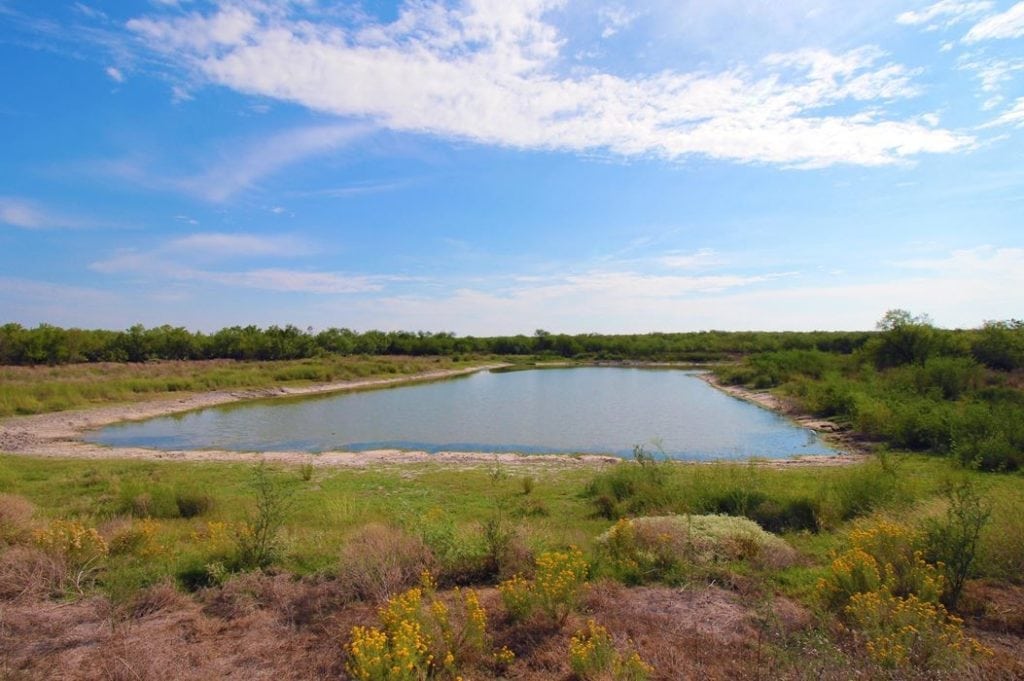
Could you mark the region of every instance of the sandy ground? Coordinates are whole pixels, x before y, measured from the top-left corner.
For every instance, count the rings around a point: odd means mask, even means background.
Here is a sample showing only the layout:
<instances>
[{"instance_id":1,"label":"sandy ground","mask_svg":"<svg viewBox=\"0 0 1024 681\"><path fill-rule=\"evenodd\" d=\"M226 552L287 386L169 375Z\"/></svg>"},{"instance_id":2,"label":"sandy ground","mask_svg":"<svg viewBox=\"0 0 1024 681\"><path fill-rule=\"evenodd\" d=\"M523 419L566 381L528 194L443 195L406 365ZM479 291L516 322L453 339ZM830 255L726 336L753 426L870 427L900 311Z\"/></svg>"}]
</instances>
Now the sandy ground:
<instances>
[{"instance_id":1,"label":"sandy ground","mask_svg":"<svg viewBox=\"0 0 1024 681\"><path fill-rule=\"evenodd\" d=\"M544 455L484 452L428 452L396 450L377 450L358 452L331 451L315 455L300 451L249 453L220 450L161 450L136 447L106 447L85 442L80 439L88 431L118 422L139 420L248 400L322 394L366 389L450 378L509 365L496 364L465 369L438 371L386 379L338 382L301 387L209 392L119 405L10 418L0 421L0 451L19 455L61 458L112 458L191 461L268 461L288 464L311 463L316 466L359 467L432 462L464 465L501 464L540 467L573 467L583 465L606 465L619 462L617 457L593 455ZM865 453L852 448L836 424L793 414L789 405L770 393L720 385L709 373L702 377L711 385L733 396L786 415L802 426L816 430L841 452L833 456L810 456L791 459L758 460L758 464L777 467L843 465L864 460Z\"/></svg>"}]
</instances>

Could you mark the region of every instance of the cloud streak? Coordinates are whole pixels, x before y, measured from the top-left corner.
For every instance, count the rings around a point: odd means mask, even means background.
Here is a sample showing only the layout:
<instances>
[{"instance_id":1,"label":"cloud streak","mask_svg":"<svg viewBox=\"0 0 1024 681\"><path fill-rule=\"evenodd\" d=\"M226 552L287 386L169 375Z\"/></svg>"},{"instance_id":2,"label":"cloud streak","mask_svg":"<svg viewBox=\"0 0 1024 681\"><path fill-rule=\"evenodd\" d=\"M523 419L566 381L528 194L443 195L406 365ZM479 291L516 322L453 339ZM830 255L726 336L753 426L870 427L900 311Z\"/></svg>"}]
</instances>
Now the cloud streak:
<instances>
[{"instance_id":1,"label":"cloud streak","mask_svg":"<svg viewBox=\"0 0 1024 681\"><path fill-rule=\"evenodd\" d=\"M665 71L631 78L593 70L565 74L558 69L564 39L546 18L562 4L540 0L500 4L474 0L453 8L431 1L404 4L394 23L369 23L348 29L327 23L293 18L280 8L265 12L229 7L207 14L133 19L127 25L139 38L206 80L243 92L296 103L317 111L368 120L385 127L517 148L609 153L625 157L654 156L677 162L696 155L736 162L808 167L848 164L871 166L899 163L925 153L951 153L972 147L971 136L884 114L884 103L917 95L913 71L886 60L878 49L863 49L837 54L821 50L806 50L716 72ZM211 200L221 200L252 180L244 173L233 183L231 173L221 173L219 189L206 192ZM196 178L195 191L202 191L205 178ZM852 109L851 113L835 113L836 106Z\"/></svg>"},{"instance_id":2,"label":"cloud streak","mask_svg":"<svg viewBox=\"0 0 1024 681\"><path fill-rule=\"evenodd\" d=\"M0 223L17 228L34 230L41 229L66 228L77 228L91 226L89 222L73 217L56 213L36 202L23 198L7 196L0 196Z\"/></svg>"},{"instance_id":3,"label":"cloud streak","mask_svg":"<svg viewBox=\"0 0 1024 681\"><path fill-rule=\"evenodd\" d=\"M1024 2L1018 2L1006 11L986 18L971 28L964 38L964 42L971 43L993 39L1010 39L1024 36Z\"/></svg>"},{"instance_id":4,"label":"cloud streak","mask_svg":"<svg viewBox=\"0 0 1024 681\"><path fill-rule=\"evenodd\" d=\"M936 29L954 25L979 14L985 13L993 7L993 3L987 0L975 1L942 0L919 11L909 11L899 14L896 19L897 23L908 25L918 25L927 24L929 29Z\"/></svg>"}]
</instances>

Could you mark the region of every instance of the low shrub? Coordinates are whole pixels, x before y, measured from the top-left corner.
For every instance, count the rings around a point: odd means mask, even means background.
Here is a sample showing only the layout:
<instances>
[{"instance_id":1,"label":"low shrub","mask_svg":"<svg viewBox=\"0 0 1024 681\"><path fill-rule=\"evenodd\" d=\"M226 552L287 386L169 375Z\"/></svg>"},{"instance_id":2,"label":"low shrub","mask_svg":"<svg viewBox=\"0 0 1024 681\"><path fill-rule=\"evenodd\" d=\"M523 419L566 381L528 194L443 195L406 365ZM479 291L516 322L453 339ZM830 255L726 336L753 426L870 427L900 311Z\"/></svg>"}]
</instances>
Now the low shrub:
<instances>
[{"instance_id":1,"label":"low shrub","mask_svg":"<svg viewBox=\"0 0 1024 681\"><path fill-rule=\"evenodd\" d=\"M177 495L173 489L164 485L149 485L143 486L132 484L125 484L120 488L117 509L120 513L126 514L138 518L149 518L170 519L180 517L180 513L177 501Z\"/></svg>"},{"instance_id":2,"label":"low shrub","mask_svg":"<svg viewBox=\"0 0 1024 681\"><path fill-rule=\"evenodd\" d=\"M994 507L989 521L983 531L979 540L978 572L985 576L1004 580L1018 584L1024 583L1024 517L1018 505L1007 503Z\"/></svg>"},{"instance_id":3,"label":"low shrub","mask_svg":"<svg viewBox=\"0 0 1024 681\"><path fill-rule=\"evenodd\" d=\"M883 453L870 462L832 472L828 480L822 484L815 510L817 522L823 527L833 527L840 522L866 515L894 501L900 495L899 474L890 456Z\"/></svg>"},{"instance_id":4,"label":"low shrub","mask_svg":"<svg viewBox=\"0 0 1024 681\"><path fill-rule=\"evenodd\" d=\"M944 516L926 519L924 526L925 556L932 562L940 566L944 573L947 587L943 597L944 604L955 609L966 580L973 570L982 531L991 514L991 505L980 496L972 483L966 480L950 486L944 492L947 504Z\"/></svg>"},{"instance_id":5,"label":"low shrub","mask_svg":"<svg viewBox=\"0 0 1024 681\"><path fill-rule=\"evenodd\" d=\"M32 535L37 546L65 567L63 585L68 588L72 588L80 593L93 582L109 552L107 543L95 528L88 527L77 521L54 520L45 528L36 530Z\"/></svg>"},{"instance_id":6,"label":"low shrub","mask_svg":"<svg viewBox=\"0 0 1024 681\"><path fill-rule=\"evenodd\" d=\"M914 548L921 538L909 526L883 521L850 532L850 548L834 558L828 575L819 581L819 589L828 605L836 610L862 643L871 659L882 667L929 669L957 666L967 655L984 653L988 650L963 634L960 620L950 615L940 601L947 583L940 569L924 560L921 552Z\"/></svg>"},{"instance_id":7,"label":"low shrub","mask_svg":"<svg viewBox=\"0 0 1024 681\"><path fill-rule=\"evenodd\" d=\"M606 679L614 681L646 681L654 669L642 660L637 652L633 651L624 654L617 650L607 629L590 619L585 629L578 632L570 639L569 652L569 665L576 677L582 681L596 681Z\"/></svg>"},{"instance_id":8,"label":"low shrub","mask_svg":"<svg viewBox=\"0 0 1024 681\"><path fill-rule=\"evenodd\" d=\"M819 581L819 589L829 606L837 610L844 608L855 594L883 590L901 598L912 595L930 603L938 603L946 585L944 577L938 569L924 560L923 553L917 548L921 540L920 535L908 525L886 521L880 521L870 525L852 530L849 535L850 548L834 557L828 575Z\"/></svg>"},{"instance_id":9,"label":"low shrub","mask_svg":"<svg viewBox=\"0 0 1024 681\"><path fill-rule=\"evenodd\" d=\"M252 470L249 486L256 508L248 513L244 521L235 528L235 546L234 567L241 569L263 568L267 567L276 560L282 549L280 534L294 501L289 491L285 488L280 480L271 473L264 463L260 462Z\"/></svg>"},{"instance_id":10,"label":"low shrub","mask_svg":"<svg viewBox=\"0 0 1024 681\"><path fill-rule=\"evenodd\" d=\"M338 567L338 577L344 589L349 590L354 597L375 601L384 601L417 584L423 572L433 570L436 566L433 554L420 538L411 535L398 528L380 524L369 524L359 529L343 546Z\"/></svg>"},{"instance_id":11,"label":"low shrub","mask_svg":"<svg viewBox=\"0 0 1024 681\"><path fill-rule=\"evenodd\" d=\"M22 496L4 493L0 493L0 545L18 543L26 540L30 536L32 527L32 519L35 512L35 506Z\"/></svg>"},{"instance_id":12,"label":"low shrub","mask_svg":"<svg viewBox=\"0 0 1024 681\"><path fill-rule=\"evenodd\" d=\"M536 559L534 579L529 580L517 575L501 583L498 588L507 611L513 620L522 621L539 612L551 623L561 625L577 607L581 592L589 574L589 565L578 548L573 547L565 551L554 551L540 554Z\"/></svg>"},{"instance_id":13,"label":"low shrub","mask_svg":"<svg viewBox=\"0 0 1024 681\"><path fill-rule=\"evenodd\" d=\"M0 553L0 600L11 601L22 599L35 599L59 596L66 591L68 569L64 557L35 547L18 545L11 547Z\"/></svg>"},{"instance_id":14,"label":"low shrub","mask_svg":"<svg viewBox=\"0 0 1024 681\"><path fill-rule=\"evenodd\" d=\"M109 555L135 555L141 557L151 557L160 553L162 549L157 541L157 535L159 527L155 520L147 518L136 522L129 521L112 530L108 539Z\"/></svg>"},{"instance_id":15,"label":"low shrub","mask_svg":"<svg viewBox=\"0 0 1024 681\"><path fill-rule=\"evenodd\" d=\"M214 500L212 496L200 492L188 490L180 490L175 493L175 503L179 516L187 519L207 514L214 507Z\"/></svg>"},{"instance_id":16,"label":"low shrub","mask_svg":"<svg viewBox=\"0 0 1024 681\"><path fill-rule=\"evenodd\" d=\"M678 494L673 490L669 465L648 460L643 450L639 449L641 456L637 461L620 463L594 477L587 487L585 493L592 501L596 515L612 520L631 515L671 512L676 504Z\"/></svg>"},{"instance_id":17,"label":"low shrub","mask_svg":"<svg viewBox=\"0 0 1024 681\"><path fill-rule=\"evenodd\" d=\"M747 561L756 566L778 568L793 564L797 553L783 540L765 531L750 519L718 515L672 516L623 519L597 539L598 550L604 565L616 579L632 585L654 581L681 583L694 573L715 564L733 561Z\"/></svg>"},{"instance_id":18,"label":"low shrub","mask_svg":"<svg viewBox=\"0 0 1024 681\"><path fill-rule=\"evenodd\" d=\"M406 681L441 678L461 678L462 670L482 668L494 672L503 671L515 657L506 647L494 652L487 629L487 617L474 590L456 590L449 601L442 600L434 590L427 574L423 587L410 589L393 597L380 610L381 627L353 627L347 651L350 657L346 668L352 677L361 681Z\"/></svg>"},{"instance_id":19,"label":"low shrub","mask_svg":"<svg viewBox=\"0 0 1024 681\"><path fill-rule=\"evenodd\" d=\"M912 594L905 597L900 597L883 589L854 594L842 612L850 627L856 630L872 660L884 667L930 669L957 667L966 655L991 653L987 648L963 633L961 620L948 614L942 605L923 600Z\"/></svg>"}]
</instances>

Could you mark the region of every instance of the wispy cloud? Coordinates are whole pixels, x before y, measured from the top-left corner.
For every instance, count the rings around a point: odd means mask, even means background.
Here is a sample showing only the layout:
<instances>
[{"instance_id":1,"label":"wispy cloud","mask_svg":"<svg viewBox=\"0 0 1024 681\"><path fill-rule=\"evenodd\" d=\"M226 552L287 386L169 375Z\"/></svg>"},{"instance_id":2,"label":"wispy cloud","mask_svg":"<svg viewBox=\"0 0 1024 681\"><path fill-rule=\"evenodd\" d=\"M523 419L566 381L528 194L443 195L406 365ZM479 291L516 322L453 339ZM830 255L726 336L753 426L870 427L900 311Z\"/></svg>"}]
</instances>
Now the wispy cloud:
<instances>
[{"instance_id":1,"label":"wispy cloud","mask_svg":"<svg viewBox=\"0 0 1024 681\"><path fill-rule=\"evenodd\" d=\"M611 37L628 27L638 18L641 16L639 12L634 11L622 5L611 5L598 8L598 18L602 26L601 37L606 39Z\"/></svg>"},{"instance_id":2,"label":"wispy cloud","mask_svg":"<svg viewBox=\"0 0 1024 681\"><path fill-rule=\"evenodd\" d=\"M104 274L117 275L128 275L145 280L155 281L193 282L278 292L322 294L343 294L380 291L386 278L356 275L334 272L311 271L283 268L259 268L231 271L205 269L174 261L153 253L125 252L89 265L90 270Z\"/></svg>"},{"instance_id":3,"label":"wispy cloud","mask_svg":"<svg viewBox=\"0 0 1024 681\"><path fill-rule=\"evenodd\" d=\"M893 271L866 276L831 270L817 275L779 272L745 276L718 273L706 276L676 277L617 271L595 271L552 279L527 277L508 287L465 286L439 295L381 295L346 303L345 312L353 324L367 328L450 328L459 333L486 334L527 332L538 327L570 332L676 331L714 328L735 330L768 329L870 329L887 308L900 307L929 313L942 325L977 326L984 319L1004 318L1024 284L1024 249L984 246L898 263ZM324 312L338 309L326 304Z\"/></svg>"},{"instance_id":4,"label":"wispy cloud","mask_svg":"<svg viewBox=\"0 0 1024 681\"><path fill-rule=\"evenodd\" d=\"M381 126L519 148L602 151L623 156L651 155L677 161L695 155L735 161L814 167L837 164L878 165L896 163L926 153L949 153L972 147L971 136L884 113L885 102L915 96L914 70L887 61L883 53L872 49L838 53L807 50L717 72L666 71L630 78L591 70L581 75L561 75L558 66L564 39L546 18L560 3L546 0L503 4L500 12L490 3L470 2L453 8L428 0L403 5L394 23L367 23L353 31L291 15L279 5L273 11L229 6L212 13L145 17L127 24L145 43L199 76L243 92L296 103L318 111L368 119ZM253 180L243 171L233 183L233 173L220 173L213 189L203 191L207 178L198 179L196 189L219 201ZM839 104L850 112L836 114Z\"/></svg>"},{"instance_id":5,"label":"wispy cloud","mask_svg":"<svg viewBox=\"0 0 1024 681\"><path fill-rule=\"evenodd\" d=\"M106 75L114 81L118 83L122 83L125 81L125 77L121 69L111 66L105 69Z\"/></svg>"},{"instance_id":6,"label":"wispy cloud","mask_svg":"<svg viewBox=\"0 0 1024 681\"><path fill-rule=\"evenodd\" d=\"M657 262L664 267L674 269L690 270L721 266L729 262L726 257L712 249L701 249L692 253L671 253L657 258Z\"/></svg>"},{"instance_id":7,"label":"wispy cloud","mask_svg":"<svg viewBox=\"0 0 1024 681\"><path fill-rule=\"evenodd\" d=\"M203 257L242 257L263 256L286 257L305 255L315 252L310 245L297 238L289 236L268 236L249 234L210 233L197 233L171 240L164 249L170 252L191 254Z\"/></svg>"},{"instance_id":8,"label":"wispy cloud","mask_svg":"<svg viewBox=\"0 0 1024 681\"><path fill-rule=\"evenodd\" d=\"M62 214L31 200L17 197L0 196L0 223L19 228L29 229L74 228L94 226L93 222L80 218Z\"/></svg>"},{"instance_id":9,"label":"wispy cloud","mask_svg":"<svg viewBox=\"0 0 1024 681\"><path fill-rule=\"evenodd\" d=\"M110 275L127 275L147 281L194 282L269 291L333 294L380 291L386 282L396 278L290 268L257 266L238 269L215 269L213 264L228 261L255 261L259 263L287 257L299 257L315 253L313 245L296 236L235 233L202 232L168 240L149 250L126 249L88 265L92 271Z\"/></svg>"},{"instance_id":10,"label":"wispy cloud","mask_svg":"<svg viewBox=\"0 0 1024 681\"><path fill-rule=\"evenodd\" d=\"M947 0L942 0L918 11L909 11L899 14L896 19L898 23L908 25L918 25L927 24L928 28L933 30L943 27L949 27L968 19L987 12L993 7L993 2L986 0L977 1Z\"/></svg>"},{"instance_id":11,"label":"wispy cloud","mask_svg":"<svg viewBox=\"0 0 1024 681\"><path fill-rule=\"evenodd\" d=\"M1010 125L1019 127L1024 126L1024 96L1017 99L1012 106L990 122L986 123L983 127L987 128Z\"/></svg>"},{"instance_id":12,"label":"wispy cloud","mask_svg":"<svg viewBox=\"0 0 1024 681\"><path fill-rule=\"evenodd\" d=\"M986 18L981 21L971 28L964 38L964 42L971 43L992 39L1009 39L1024 36L1024 2L1018 2L1006 11Z\"/></svg>"},{"instance_id":13,"label":"wispy cloud","mask_svg":"<svg viewBox=\"0 0 1024 681\"><path fill-rule=\"evenodd\" d=\"M90 172L100 172L156 190L180 192L214 203L223 203L243 192L256 187L259 182L292 165L313 157L338 150L367 133L372 128L362 124L330 124L295 128L229 145L209 153L204 168L193 174L184 176L162 173L150 163L129 159L96 162L89 165Z\"/></svg>"}]
</instances>

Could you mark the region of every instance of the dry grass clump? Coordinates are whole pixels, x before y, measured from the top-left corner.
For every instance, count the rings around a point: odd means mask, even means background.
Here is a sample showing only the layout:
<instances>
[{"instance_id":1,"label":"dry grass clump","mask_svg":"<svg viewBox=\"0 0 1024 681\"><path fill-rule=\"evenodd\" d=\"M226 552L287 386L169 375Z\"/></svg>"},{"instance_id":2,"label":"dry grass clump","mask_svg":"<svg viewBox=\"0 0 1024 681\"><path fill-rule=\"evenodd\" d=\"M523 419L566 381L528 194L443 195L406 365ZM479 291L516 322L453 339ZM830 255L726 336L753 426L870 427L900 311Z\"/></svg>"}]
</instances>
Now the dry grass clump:
<instances>
[{"instance_id":1,"label":"dry grass clump","mask_svg":"<svg viewBox=\"0 0 1024 681\"><path fill-rule=\"evenodd\" d=\"M32 519L35 512L35 506L22 496L0 492L0 545L18 543L26 540L30 535L32 528Z\"/></svg>"},{"instance_id":2,"label":"dry grass clump","mask_svg":"<svg viewBox=\"0 0 1024 681\"><path fill-rule=\"evenodd\" d=\"M171 612L189 607L190 599L179 591L171 581L164 581L139 591L130 602L129 611L131 617L139 619L163 612Z\"/></svg>"},{"instance_id":3,"label":"dry grass clump","mask_svg":"<svg viewBox=\"0 0 1024 681\"><path fill-rule=\"evenodd\" d=\"M68 565L60 555L29 546L13 546L0 553L0 599L7 601L16 601L32 599L44 599L59 595L65 591L67 584Z\"/></svg>"},{"instance_id":4,"label":"dry grass clump","mask_svg":"<svg viewBox=\"0 0 1024 681\"><path fill-rule=\"evenodd\" d=\"M373 523L363 527L347 541L341 552L338 568L338 579L343 588L349 589L356 598L375 601L384 601L419 583L423 572L435 570L435 561L432 552L420 538L411 535L396 527Z\"/></svg>"},{"instance_id":5,"label":"dry grass clump","mask_svg":"<svg viewBox=\"0 0 1024 681\"><path fill-rule=\"evenodd\" d=\"M203 605L203 613L225 620L239 620L260 612L270 613L281 623L293 627L305 627L324 621L346 605L352 598L337 581L312 578L299 579L287 574L268 574L260 572L250 572L235 576L221 586L203 590L198 596Z\"/></svg>"}]
</instances>

